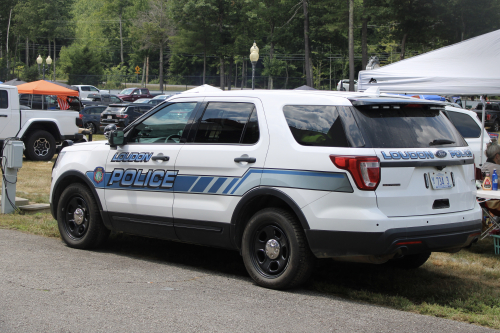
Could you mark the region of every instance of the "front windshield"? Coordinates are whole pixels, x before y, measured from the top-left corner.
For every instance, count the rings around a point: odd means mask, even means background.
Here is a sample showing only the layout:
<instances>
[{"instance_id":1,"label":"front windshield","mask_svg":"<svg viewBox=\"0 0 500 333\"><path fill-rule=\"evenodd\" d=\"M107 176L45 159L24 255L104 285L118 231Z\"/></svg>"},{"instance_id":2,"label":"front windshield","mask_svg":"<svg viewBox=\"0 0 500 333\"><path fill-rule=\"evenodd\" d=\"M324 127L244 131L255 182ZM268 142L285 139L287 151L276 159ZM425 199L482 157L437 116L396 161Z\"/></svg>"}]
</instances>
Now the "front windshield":
<instances>
[{"instance_id":1,"label":"front windshield","mask_svg":"<svg viewBox=\"0 0 500 333\"><path fill-rule=\"evenodd\" d=\"M120 93L120 94L127 95L132 93L133 92L135 88L129 88L122 90Z\"/></svg>"}]
</instances>

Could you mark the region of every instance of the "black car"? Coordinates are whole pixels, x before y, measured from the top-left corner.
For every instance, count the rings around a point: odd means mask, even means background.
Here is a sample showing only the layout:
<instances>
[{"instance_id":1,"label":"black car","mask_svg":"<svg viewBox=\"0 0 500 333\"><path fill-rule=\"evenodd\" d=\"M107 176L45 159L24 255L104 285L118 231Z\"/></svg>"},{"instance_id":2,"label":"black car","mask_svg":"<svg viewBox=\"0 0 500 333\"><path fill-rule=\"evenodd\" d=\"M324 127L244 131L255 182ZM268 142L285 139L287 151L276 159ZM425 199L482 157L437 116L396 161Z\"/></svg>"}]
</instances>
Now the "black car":
<instances>
[{"instance_id":1,"label":"black car","mask_svg":"<svg viewBox=\"0 0 500 333\"><path fill-rule=\"evenodd\" d=\"M115 95L100 93L102 94L89 94L86 99L81 101L84 106L95 105L105 105L123 103L125 102L117 96Z\"/></svg>"},{"instance_id":2,"label":"black car","mask_svg":"<svg viewBox=\"0 0 500 333\"><path fill-rule=\"evenodd\" d=\"M106 126L111 124L115 124L119 128L124 128L130 123L150 110L155 105L148 104L126 103L119 104L111 104L101 113L100 124L100 130L103 131Z\"/></svg>"},{"instance_id":3,"label":"black car","mask_svg":"<svg viewBox=\"0 0 500 333\"><path fill-rule=\"evenodd\" d=\"M500 132L500 104L496 102L486 102L485 121L485 127L490 127L491 131L496 132ZM483 106L482 103L479 103L474 110L477 114L480 120L482 119L482 110Z\"/></svg>"},{"instance_id":4,"label":"black car","mask_svg":"<svg viewBox=\"0 0 500 333\"><path fill-rule=\"evenodd\" d=\"M84 108L84 109L80 111L80 119L82 119L82 127L90 130L93 134L97 133L100 127L100 123L101 113L108 107L104 105L99 105L97 106L88 106Z\"/></svg>"}]
</instances>

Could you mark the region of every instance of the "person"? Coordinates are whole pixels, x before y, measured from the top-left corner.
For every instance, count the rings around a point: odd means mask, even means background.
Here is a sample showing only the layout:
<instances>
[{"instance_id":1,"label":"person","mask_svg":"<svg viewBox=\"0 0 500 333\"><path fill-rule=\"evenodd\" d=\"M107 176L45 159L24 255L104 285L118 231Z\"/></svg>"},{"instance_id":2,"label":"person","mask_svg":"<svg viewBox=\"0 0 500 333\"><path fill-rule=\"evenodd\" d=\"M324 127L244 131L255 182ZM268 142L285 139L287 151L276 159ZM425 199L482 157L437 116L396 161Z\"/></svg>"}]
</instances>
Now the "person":
<instances>
[{"instance_id":1,"label":"person","mask_svg":"<svg viewBox=\"0 0 500 333\"><path fill-rule=\"evenodd\" d=\"M485 152L487 158L486 162L482 165L481 169L482 173L489 172L490 176L493 174L494 169L496 169L498 175L500 172L500 146L498 142L494 142L490 144L489 144Z\"/></svg>"},{"instance_id":2,"label":"person","mask_svg":"<svg viewBox=\"0 0 500 333\"><path fill-rule=\"evenodd\" d=\"M489 172L490 177L493 173L494 169L497 169L497 175L500 171L500 146L496 140L488 145L486 151L485 151L487 158L486 162L482 165L481 170L483 174ZM500 215L500 200L493 199L488 201L484 202L484 204L489 211L489 213L497 219ZM484 218L483 221L483 231L488 229L489 225Z\"/></svg>"}]
</instances>

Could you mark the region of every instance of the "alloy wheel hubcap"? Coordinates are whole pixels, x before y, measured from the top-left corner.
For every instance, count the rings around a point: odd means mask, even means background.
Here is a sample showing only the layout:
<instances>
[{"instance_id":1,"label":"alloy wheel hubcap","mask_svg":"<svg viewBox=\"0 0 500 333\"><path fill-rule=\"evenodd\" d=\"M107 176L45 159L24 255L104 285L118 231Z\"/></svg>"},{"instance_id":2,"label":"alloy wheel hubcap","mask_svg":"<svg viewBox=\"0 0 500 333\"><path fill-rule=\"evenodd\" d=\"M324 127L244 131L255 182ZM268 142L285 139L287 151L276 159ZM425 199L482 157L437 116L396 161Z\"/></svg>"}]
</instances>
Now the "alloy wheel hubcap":
<instances>
[{"instance_id":1,"label":"alloy wheel hubcap","mask_svg":"<svg viewBox=\"0 0 500 333\"><path fill-rule=\"evenodd\" d=\"M81 225L84 219L84 212L81 208L77 208L74 213L74 220L77 225Z\"/></svg>"},{"instance_id":2,"label":"alloy wheel hubcap","mask_svg":"<svg viewBox=\"0 0 500 333\"><path fill-rule=\"evenodd\" d=\"M34 152L39 156L43 156L47 155L50 149L50 143L44 138L40 138L36 140L33 145L34 147Z\"/></svg>"}]
</instances>

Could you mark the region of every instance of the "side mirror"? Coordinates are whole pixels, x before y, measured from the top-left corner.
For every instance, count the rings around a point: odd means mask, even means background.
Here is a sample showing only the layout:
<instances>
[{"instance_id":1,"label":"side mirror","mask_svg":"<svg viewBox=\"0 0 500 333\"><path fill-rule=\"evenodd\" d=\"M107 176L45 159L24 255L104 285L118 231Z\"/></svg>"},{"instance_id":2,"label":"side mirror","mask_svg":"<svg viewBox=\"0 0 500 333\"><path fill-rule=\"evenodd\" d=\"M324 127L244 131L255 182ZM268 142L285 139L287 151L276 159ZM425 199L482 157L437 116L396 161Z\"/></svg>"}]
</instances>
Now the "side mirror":
<instances>
[{"instance_id":1,"label":"side mirror","mask_svg":"<svg viewBox=\"0 0 500 333\"><path fill-rule=\"evenodd\" d=\"M103 133L104 131L104 135L109 141L109 133L112 131L116 131L117 129L116 125L114 124L110 124L105 127Z\"/></svg>"},{"instance_id":2,"label":"side mirror","mask_svg":"<svg viewBox=\"0 0 500 333\"><path fill-rule=\"evenodd\" d=\"M119 129L121 130L117 130L109 132L109 136L108 141L111 147L115 147L119 145L122 145L126 143L123 130Z\"/></svg>"}]
</instances>

